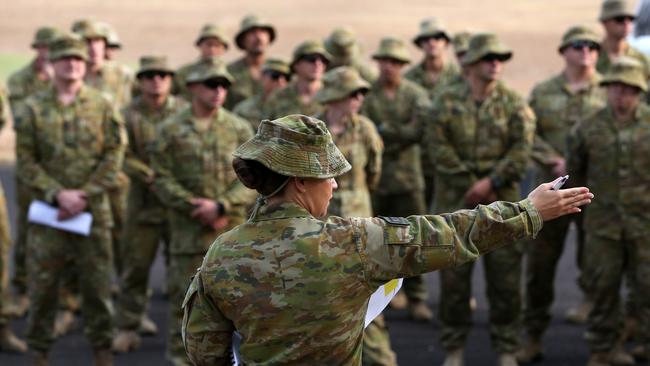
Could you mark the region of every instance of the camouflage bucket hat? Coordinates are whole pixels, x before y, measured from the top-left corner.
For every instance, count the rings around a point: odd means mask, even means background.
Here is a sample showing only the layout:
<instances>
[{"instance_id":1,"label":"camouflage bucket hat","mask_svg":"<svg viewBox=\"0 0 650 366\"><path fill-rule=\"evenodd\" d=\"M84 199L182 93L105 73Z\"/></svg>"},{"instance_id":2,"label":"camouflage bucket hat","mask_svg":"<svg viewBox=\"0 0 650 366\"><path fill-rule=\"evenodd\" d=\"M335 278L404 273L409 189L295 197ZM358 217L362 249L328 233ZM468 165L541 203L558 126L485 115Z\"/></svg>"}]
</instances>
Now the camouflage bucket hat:
<instances>
[{"instance_id":1,"label":"camouflage bucket hat","mask_svg":"<svg viewBox=\"0 0 650 366\"><path fill-rule=\"evenodd\" d=\"M616 60L610 67L610 68L600 82L600 86L606 86L613 83L621 83L638 88L644 92L648 92L648 81L642 64L634 58L623 56Z\"/></svg>"},{"instance_id":2,"label":"camouflage bucket hat","mask_svg":"<svg viewBox=\"0 0 650 366\"><path fill-rule=\"evenodd\" d=\"M297 114L283 117L272 121L268 120L262 121L255 136L238 147L233 154L237 158L257 161L273 171L284 176L325 179L339 176L350 170L351 166L334 143L325 123L315 118Z\"/></svg>"},{"instance_id":3,"label":"camouflage bucket hat","mask_svg":"<svg viewBox=\"0 0 650 366\"><path fill-rule=\"evenodd\" d=\"M471 32L462 31L464 32L459 32L454 35L452 39L452 44L454 48L454 52L458 54L459 53L466 53L469 47L469 41L471 37Z\"/></svg>"},{"instance_id":4,"label":"camouflage bucket hat","mask_svg":"<svg viewBox=\"0 0 650 366\"><path fill-rule=\"evenodd\" d=\"M331 70L324 75L323 80L323 87L319 90L315 96L315 100L323 104L343 99L349 96L354 92L360 90L365 93L369 90L370 84L364 80L354 68L343 66Z\"/></svg>"},{"instance_id":5,"label":"camouflage bucket hat","mask_svg":"<svg viewBox=\"0 0 650 366\"><path fill-rule=\"evenodd\" d=\"M438 19L434 18L429 18L421 21L420 26L420 31L413 40L413 43L418 47L420 47L419 43L424 39L431 37L438 36L443 36L449 43L450 37L446 30L446 27Z\"/></svg>"},{"instance_id":6,"label":"camouflage bucket hat","mask_svg":"<svg viewBox=\"0 0 650 366\"><path fill-rule=\"evenodd\" d=\"M290 65L291 67L303 57L310 55L317 54L321 56L326 59L328 63L331 61L332 57L325 49L322 42L318 40L307 40L300 44L294 49L293 53L293 57L292 61Z\"/></svg>"},{"instance_id":7,"label":"camouflage bucket hat","mask_svg":"<svg viewBox=\"0 0 650 366\"><path fill-rule=\"evenodd\" d=\"M31 48L42 47L47 47L55 38L62 33L57 29L52 27L39 27L35 33L34 38L31 44Z\"/></svg>"},{"instance_id":8,"label":"camouflage bucket hat","mask_svg":"<svg viewBox=\"0 0 650 366\"><path fill-rule=\"evenodd\" d=\"M396 60L403 63L410 63L410 56L407 48L405 44L402 40L394 38L384 38L380 41L379 50L372 55L372 59L389 59Z\"/></svg>"},{"instance_id":9,"label":"camouflage bucket hat","mask_svg":"<svg viewBox=\"0 0 650 366\"><path fill-rule=\"evenodd\" d=\"M214 38L218 39L222 43L227 50L229 46L226 35L222 27L211 23L209 23L204 25L201 29L195 43L196 47L204 40L208 38Z\"/></svg>"},{"instance_id":10,"label":"camouflage bucket hat","mask_svg":"<svg viewBox=\"0 0 650 366\"><path fill-rule=\"evenodd\" d=\"M468 50L461 60L462 66L473 64L479 61L484 57L488 55L493 54L503 57L503 61L509 60L512 56L512 50L498 39L497 35L490 33L479 33L472 36L469 41Z\"/></svg>"},{"instance_id":11,"label":"camouflage bucket hat","mask_svg":"<svg viewBox=\"0 0 650 366\"><path fill-rule=\"evenodd\" d=\"M229 84L233 84L234 80L233 76L227 71L226 65L224 61L219 59L213 59L212 62L207 63L203 63L197 66L190 72L186 78L186 84L197 83L203 82L207 80L221 78L226 80Z\"/></svg>"},{"instance_id":12,"label":"camouflage bucket hat","mask_svg":"<svg viewBox=\"0 0 650 366\"><path fill-rule=\"evenodd\" d=\"M139 68L135 77L139 78L143 73L152 71L159 72L163 72L172 75L176 72L168 65L167 58L164 56L142 56L139 61Z\"/></svg>"},{"instance_id":13,"label":"camouflage bucket hat","mask_svg":"<svg viewBox=\"0 0 650 366\"><path fill-rule=\"evenodd\" d=\"M558 47L558 51L561 53L564 49L570 45L575 42L590 42L596 44L600 50L600 40L596 33L587 27L583 26L573 26L566 31L563 36L560 46Z\"/></svg>"},{"instance_id":14,"label":"camouflage bucket hat","mask_svg":"<svg viewBox=\"0 0 650 366\"><path fill-rule=\"evenodd\" d=\"M346 51L355 46L357 42L356 37L354 33L350 28L335 28L332 33L324 40L324 46L327 51L331 54L336 55L348 53Z\"/></svg>"},{"instance_id":15,"label":"camouflage bucket hat","mask_svg":"<svg viewBox=\"0 0 650 366\"><path fill-rule=\"evenodd\" d=\"M623 0L607 0L603 1L599 18L600 21L604 21L610 19L621 16L627 16L635 18L636 14L634 6L631 1Z\"/></svg>"},{"instance_id":16,"label":"camouflage bucket hat","mask_svg":"<svg viewBox=\"0 0 650 366\"><path fill-rule=\"evenodd\" d=\"M107 41L108 37L108 32L106 26L99 22L93 21L82 21L85 22L81 24L81 28L76 32L84 38L87 39L91 39L102 38Z\"/></svg>"},{"instance_id":17,"label":"camouflage bucket hat","mask_svg":"<svg viewBox=\"0 0 650 366\"><path fill-rule=\"evenodd\" d=\"M244 37L247 32L253 29L262 29L268 32L270 36L270 43L274 42L276 35L275 28L270 24L261 20L255 15L248 15L243 18L240 24L240 28L239 32L235 35L235 42L238 48L244 49L243 40Z\"/></svg>"},{"instance_id":18,"label":"camouflage bucket hat","mask_svg":"<svg viewBox=\"0 0 650 366\"><path fill-rule=\"evenodd\" d=\"M262 67L262 71L265 72L270 71L274 71L289 76L291 72L289 64L284 60L276 58L268 58L264 63Z\"/></svg>"},{"instance_id":19,"label":"camouflage bucket hat","mask_svg":"<svg viewBox=\"0 0 650 366\"><path fill-rule=\"evenodd\" d=\"M86 44L82 38L78 35L73 33L63 33L51 42L49 44L49 54L48 56L50 61L54 61L61 58L68 57L78 57L84 60L88 60L87 48Z\"/></svg>"},{"instance_id":20,"label":"camouflage bucket hat","mask_svg":"<svg viewBox=\"0 0 650 366\"><path fill-rule=\"evenodd\" d=\"M107 42L107 46L113 48L122 48L122 44L119 36L117 32L114 27L107 23L104 23L105 31L106 29L107 39L106 37Z\"/></svg>"}]
</instances>

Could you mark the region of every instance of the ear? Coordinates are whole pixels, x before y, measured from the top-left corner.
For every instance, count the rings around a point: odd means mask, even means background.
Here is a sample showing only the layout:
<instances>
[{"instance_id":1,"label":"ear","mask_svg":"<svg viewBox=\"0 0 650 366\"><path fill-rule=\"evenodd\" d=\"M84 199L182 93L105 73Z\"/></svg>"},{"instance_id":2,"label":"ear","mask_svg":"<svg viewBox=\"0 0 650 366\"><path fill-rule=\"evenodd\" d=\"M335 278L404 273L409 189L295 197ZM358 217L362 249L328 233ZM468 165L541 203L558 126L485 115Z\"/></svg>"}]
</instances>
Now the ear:
<instances>
[{"instance_id":1,"label":"ear","mask_svg":"<svg viewBox=\"0 0 650 366\"><path fill-rule=\"evenodd\" d=\"M295 185L296 189L299 193L305 193L307 190L307 184L306 179L297 177L296 177L294 178L293 179L293 184Z\"/></svg>"}]
</instances>

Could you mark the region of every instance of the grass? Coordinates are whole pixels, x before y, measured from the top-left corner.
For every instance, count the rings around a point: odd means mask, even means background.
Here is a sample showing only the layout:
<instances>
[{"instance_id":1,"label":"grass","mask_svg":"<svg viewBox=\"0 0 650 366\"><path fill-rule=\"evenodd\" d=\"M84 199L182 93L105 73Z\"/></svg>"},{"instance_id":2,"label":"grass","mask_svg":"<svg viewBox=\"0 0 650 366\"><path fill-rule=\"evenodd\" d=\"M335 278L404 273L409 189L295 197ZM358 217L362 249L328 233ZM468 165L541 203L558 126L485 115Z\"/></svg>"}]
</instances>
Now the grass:
<instances>
[{"instance_id":1,"label":"grass","mask_svg":"<svg viewBox=\"0 0 650 366\"><path fill-rule=\"evenodd\" d=\"M24 54L6 54L2 53L4 54L0 54L0 79L5 85L8 78L11 74L21 68L29 62L31 56Z\"/></svg>"}]
</instances>

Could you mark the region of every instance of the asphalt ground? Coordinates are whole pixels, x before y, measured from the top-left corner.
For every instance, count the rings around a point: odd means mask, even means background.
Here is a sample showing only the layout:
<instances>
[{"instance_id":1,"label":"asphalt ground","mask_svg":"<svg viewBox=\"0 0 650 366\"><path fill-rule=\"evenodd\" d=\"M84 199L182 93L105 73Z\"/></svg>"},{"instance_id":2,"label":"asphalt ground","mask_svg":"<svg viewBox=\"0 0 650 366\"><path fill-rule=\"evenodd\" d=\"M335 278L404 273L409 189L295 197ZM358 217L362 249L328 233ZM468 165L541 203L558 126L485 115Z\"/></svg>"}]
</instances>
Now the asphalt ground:
<instances>
[{"instance_id":1,"label":"asphalt ground","mask_svg":"<svg viewBox=\"0 0 650 366\"><path fill-rule=\"evenodd\" d=\"M556 286L555 302L552 308L553 318L552 324L545 337L545 359L535 365L554 366L584 365L588 357L588 351L582 335L585 327L566 324L563 319L564 314L568 308L579 302L581 294L576 284L577 273L575 267L575 235L570 235L565 247L565 252L558 267L558 271L555 282ZM435 321L430 323L420 323L409 320L407 312L388 309L385 313L390 330L392 345L398 356L400 366L441 365L444 357L438 342L438 325ZM166 320L168 304L163 294L163 286L165 279L165 270L162 255L159 254L154 266L150 284L153 291L149 316L159 325L159 332L156 337L144 337L142 346L138 351L115 357L115 365L167 365L164 355L165 349ZM473 275L473 292L478 305L473 318L474 325L466 346L466 366L495 366L497 357L490 344L487 323L489 315L485 290L482 265L478 262ZM78 318L78 327L72 332L56 341L50 353L50 365L59 366L92 365L92 351L82 332L82 320ZM12 166L0 167L0 179L3 184L9 205L12 227L15 228L15 187ZM438 277L435 272L426 275L429 294L428 305L436 312L438 295ZM28 358L24 355L14 355L0 352L0 366L19 365L28 365ZM11 324L16 333L22 336L25 328L25 319L16 319Z\"/></svg>"}]
</instances>

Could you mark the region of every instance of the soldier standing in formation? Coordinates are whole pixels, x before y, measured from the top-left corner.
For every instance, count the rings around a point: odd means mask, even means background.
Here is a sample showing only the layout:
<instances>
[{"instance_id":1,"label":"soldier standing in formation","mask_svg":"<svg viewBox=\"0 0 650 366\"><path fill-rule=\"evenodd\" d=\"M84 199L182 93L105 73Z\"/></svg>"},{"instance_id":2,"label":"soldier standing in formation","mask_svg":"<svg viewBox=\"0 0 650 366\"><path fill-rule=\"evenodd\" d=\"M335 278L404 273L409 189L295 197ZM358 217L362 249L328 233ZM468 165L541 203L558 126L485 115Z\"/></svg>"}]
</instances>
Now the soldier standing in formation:
<instances>
[{"instance_id":1,"label":"soldier standing in formation","mask_svg":"<svg viewBox=\"0 0 650 366\"><path fill-rule=\"evenodd\" d=\"M360 75L364 79L369 82L375 81L377 77L377 71L365 63L362 58L361 47L354 32L348 28L336 28L324 41L325 50L331 55L331 61L328 65L328 70L341 66L349 66L355 69Z\"/></svg>"},{"instance_id":2,"label":"soldier standing in formation","mask_svg":"<svg viewBox=\"0 0 650 366\"><path fill-rule=\"evenodd\" d=\"M601 77L595 68L600 47L598 36L591 30L582 26L575 26L568 29L563 35L558 51L564 60L564 68L561 73L536 85L532 91L529 103L537 118L537 125L532 157L537 162L536 179L540 183L566 174L566 140L572 127L579 121L601 108L605 102L605 95L599 84ZM528 248L526 272L526 294L524 306L524 326L528 335L522 349L516 354L519 362L528 363L543 358L542 337L549 325L551 318L550 310L554 296L554 283L556 268L563 251L565 239L571 222L578 224L578 238L582 242L581 216L566 216L547 224ZM578 268L582 268L581 250L578 250ZM584 281L578 281L582 286Z\"/></svg>"},{"instance_id":3,"label":"soldier standing in formation","mask_svg":"<svg viewBox=\"0 0 650 366\"><path fill-rule=\"evenodd\" d=\"M242 19L240 29L235 38L235 43L237 47L245 52L245 55L227 66L228 71L233 77L236 82L228 94L228 99L225 106L229 109L233 108L238 103L263 91L262 75L264 62L266 58L266 53L268 46L276 39L276 33L273 26L261 20L256 15L248 15Z\"/></svg>"},{"instance_id":4,"label":"soldier standing in formation","mask_svg":"<svg viewBox=\"0 0 650 366\"><path fill-rule=\"evenodd\" d=\"M222 61L211 64L200 65L187 75L186 81L193 96L191 105L164 121L158 130L158 135L151 152L152 165L155 176L154 187L159 199L169 209L170 245L170 256L167 277L169 296L169 307L167 353L168 359L177 365L189 365L181 339L182 302L189 278L201 264L204 255L210 245L219 234L245 221L246 209L254 201L255 193L242 185L237 179L231 165L231 156L235 148L254 135L249 123L224 109L227 92L233 80Z\"/></svg>"},{"instance_id":5,"label":"soldier standing in formation","mask_svg":"<svg viewBox=\"0 0 650 366\"><path fill-rule=\"evenodd\" d=\"M274 92L284 89L290 80L291 76L291 72L289 64L285 61L280 59L272 58L266 60L262 69L262 91L257 94L252 96L237 104L233 110L234 113L249 121L255 131L262 120L267 118L270 107L268 103L270 95Z\"/></svg>"},{"instance_id":6,"label":"soldier standing in formation","mask_svg":"<svg viewBox=\"0 0 650 366\"><path fill-rule=\"evenodd\" d=\"M86 322L86 333L93 347L96 365L112 365L112 355L110 349L113 327L110 293L112 265L111 229L113 220L107 191L114 189L123 159L125 143L123 123L112 102L101 93L85 85L83 81L88 55L85 43L74 34L65 34L50 43L49 58L54 70L53 86L29 98L16 116L17 142L17 163L20 167L20 182L29 186L33 197L58 206L60 219L72 217L87 209L93 216L90 235L86 237L31 223L28 228L27 254L30 306L27 331L28 344L33 353L33 365L46 365L49 350L53 342L54 319L57 308L59 283L71 263L75 270L77 283L82 299L82 312Z\"/></svg>"},{"instance_id":7,"label":"soldier standing in formation","mask_svg":"<svg viewBox=\"0 0 650 366\"><path fill-rule=\"evenodd\" d=\"M432 158L436 165L436 179L434 212L441 213L493 202L497 200L517 200L520 196L519 181L523 178L530 158L535 124L534 115L523 99L500 81L503 63L512 57L512 51L493 34L481 33L472 36L468 50L461 61L467 68L466 81L444 91L435 99L432 129L428 129ZM520 242L484 256L485 272L490 309L489 330L493 346L499 354L498 366L517 365L514 354L518 346L518 325L520 310L520 285L522 250ZM440 303L441 343L447 354L444 366L458 366L463 364L465 342L470 329L472 314L470 308L472 263L440 271Z\"/></svg>"},{"instance_id":8,"label":"soldier standing in formation","mask_svg":"<svg viewBox=\"0 0 650 366\"><path fill-rule=\"evenodd\" d=\"M650 328L650 278L647 274L650 267L650 253L647 239L650 226L647 196L650 167L650 109L642 100L643 93L648 91L647 75L642 64L630 57L622 57L613 63L601 81L607 92L607 105L575 126L569 139L568 169L578 182L588 182L601 197L599 203L585 212L584 225L586 236L583 274L588 282L590 294L593 299L593 307L587 320L587 330L585 334L591 353L588 366L605 366L614 363L615 349L620 340L622 319L620 292L622 280L630 272L635 280L628 283L635 295L642 344L645 348L645 358L649 349L648 336Z\"/></svg>"},{"instance_id":9,"label":"soldier standing in formation","mask_svg":"<svg viewBox=\"0 0 650 366\"><path fill-rule=\"evenodd\" d=\"M413 82L402 78L401 72L410 59L406 45L400 40L393 38L386 38L380 41L379 49L371 56L378 62L380 73L378 80L372 83L361 112L375 123L385 145L381 178L373 198L373 207L376 215L393 216L406 216L412 214L424 214L426 210L424 191L425 187L422 172L420 143L424 129L424 123L430 104L426 91ZM410 315L417 320L428 321L433 317L425 302L427 294L423 276L411 277L404 280L404 291L407 297ZM405 295L400 292L392 302L396 308L406 307Z\"/></svg>"},{"instance_id":10,"label":"soldier standing in formation","mask_svg":"<svg viewBox=\"0 0 650 366\"><path fill-rule=\"evenodd\" d=\"M131 181L129 193L127 215L130 219L125 223L121 256L123 263L122 271L119 275L121 290L117 298L116 324L118 332L113 341L113 350L119 352L127 352L140 346L139 331L154 335L157 331L156 325L146 314L148 299L148 290L149 272L161 243L168 248L170 241L169 224L166 218L165 209L155 193L154 182L156 175L151 166L149 155L151 147L156 140L156 128L167 118L175 114L187 104L182 98L170 95L174 72L168 65L165 57L155 56L143 56L140 60L140 68L136 74L141 93L123 111L129 143L125 159L124 169Z\"/></svg>"}]
</instances>

